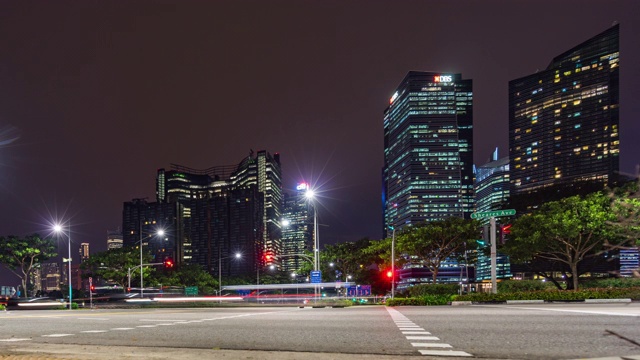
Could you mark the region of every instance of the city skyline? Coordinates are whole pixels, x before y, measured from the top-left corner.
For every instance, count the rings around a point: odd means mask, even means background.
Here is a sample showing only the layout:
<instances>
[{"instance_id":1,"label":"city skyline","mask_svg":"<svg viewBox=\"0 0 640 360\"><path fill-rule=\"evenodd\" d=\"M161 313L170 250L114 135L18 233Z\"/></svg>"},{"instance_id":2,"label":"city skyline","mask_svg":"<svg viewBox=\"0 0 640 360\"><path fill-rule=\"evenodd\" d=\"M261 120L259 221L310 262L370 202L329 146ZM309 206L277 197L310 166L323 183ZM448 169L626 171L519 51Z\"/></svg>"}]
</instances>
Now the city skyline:
<instances>
[{"instance_id":1,"label":"city skyline","mask_svg":"<svg viewBox=\"0 0 640 360\"><path fill-rule=\"evenodd\" d=\"M632 1L577 1L469 2L379 1L357 2L253 2L179 3L138 1L133 3L88 5L78 2L15 2L5 3L0 19L0 44L5 50L0 57L0 143L4 145L0 160L4 170L0 173L1 235L47 234L47 221L63 220L71 223L73 248L86 241L94 252L106 250L107 231L121 227L123 203L134 198L154 198L156 170L177 163L197 169L232 164L251 150L281 153L284 190L292 191L300 180L320 186L323 197L319 211L321 244L381 238L380 170L383 164L383 113L399 82L409 70L459 73L474 81L474 164L484 165L495 147L508 154L508 82L546 68L549 59L609 28L615 22L620 23L620 161L620 171L633 173L639 151L632 137L640 131L633 119L640 113L639 89L633 85L640 79L637 22Z\"/></svg>"}]
</instances>

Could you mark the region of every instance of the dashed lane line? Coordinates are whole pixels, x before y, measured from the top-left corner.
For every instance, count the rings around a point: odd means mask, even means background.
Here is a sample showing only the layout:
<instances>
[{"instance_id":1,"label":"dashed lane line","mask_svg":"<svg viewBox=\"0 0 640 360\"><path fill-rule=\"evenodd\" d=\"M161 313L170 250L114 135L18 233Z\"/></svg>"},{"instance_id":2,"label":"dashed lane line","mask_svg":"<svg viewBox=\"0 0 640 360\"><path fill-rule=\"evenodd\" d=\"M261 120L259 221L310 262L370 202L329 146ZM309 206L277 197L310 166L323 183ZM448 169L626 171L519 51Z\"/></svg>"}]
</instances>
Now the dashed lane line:
<instances>
[{"instance_id":1,"label":"dashed lane line","mask_svg":"<svg viewBox=\"0 0 640 360\"><path fill-rule=\"evenodd\" d=\"M0 339L0 342L11 342L26 341L33 340L29 338L10 338L8 339Z\"/></svg>"},{"instance_id":2,"label":"dashed lane line","mask_svg":"<svg viewBox=\"0 0 640 360\"><path fill-rule=\"evenodd\" d=\"M412 346L417 347L423 347L442 348L451 348L453 347L449 344L439 343L412 343Z\"/></svg>"},{"instance_id":3,"label":"dashed lane line","mask_svg":"<svg viewBox=\"0 0 640 360\"><path fill-rule=\"evenodd\" d=\"M42 335L42 337L61 337L72 336L75 334L50 334L46 335Z\"/></svg>"},{"instance_id":4,"label":"dashed lane line","mask_svg":"<svg viewBox=\"0 0 640 360\"><path fill-rule=\"evenodd\" d=\"M81 331L81 333L103 333L109 331L107 330L89 330L85 331Z\"/></svg>"},{"instance_id":5,"label":"dashed lane line","mask_svg":"<svg viewBox=\"0 0 640 360\"><path fill-rule=\"evenodd\" d=\"M132 330L135 328L113 328L109 330L116 331L125 331Z\"/></svg>"}]
</instances>

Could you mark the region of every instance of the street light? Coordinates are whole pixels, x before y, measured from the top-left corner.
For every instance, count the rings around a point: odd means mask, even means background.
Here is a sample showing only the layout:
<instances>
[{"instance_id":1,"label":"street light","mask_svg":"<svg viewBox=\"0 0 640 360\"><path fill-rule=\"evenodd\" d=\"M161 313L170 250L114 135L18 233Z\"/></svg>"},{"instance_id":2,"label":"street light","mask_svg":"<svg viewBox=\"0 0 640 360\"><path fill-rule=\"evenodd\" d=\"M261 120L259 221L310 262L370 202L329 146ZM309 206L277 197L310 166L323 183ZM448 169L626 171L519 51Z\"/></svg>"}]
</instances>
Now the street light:
<instances>
[{"instance_id":1,"label":"street light","mask_svg":"<svg viewBox=\"0 0 640 360\"><path fill-rule=\"evenodd\" d=\"M313 189L308 188L306 192L305 191L305 196L312 206L314 215L314 227L313 231L314 237L314 271L317 271L319 268L319 239L317 219L317 209L315 201L315 193Z\"/></svg>"},{"instance_id":2,"label":"street light","mask_svg":"<svg viewBox=\"0 0 640 360\"><path fill-rule=\"evenodd\" d=\"M71 251L70 228L70 223L68 223L68 234L67 232L68 240L68 260L67 258L68 266L68 276L69 298L69 310L72 310L72 294L71 271L71 263L72 259L71 255ZM53 226L56 233L63 233L63 229L61 225L57 224ZM63 260L64 262L64 257ZM26 293L26 288L25 291Z\"/></svg>"},{"instance_id":3,"label":"street light","mask_svg":"<svg viewBox=\"0 0 640 360\"><path fill-rule=\"evenodd\" d=\"M143 245L143 241L150 238L154 236L163 236L164 234L164 230L160 229L155 233L142 238L142 223L140 223L140 239L139 241L140 245L139 244L140 251L140 297L142 300L144 291L143 288L143 253L142 249Z\"/></svg>"},{"instance_id":4,"label":"street light","mask_svg":"<svg viewBox=\"0 0 640 360\"><path fill-rule=\"evenodd\" d=\"M221 276L221 266L222 260L227 259L232 257L230 256L222 258L222 257L219 257L218 267L219 283L219 295L221 296L222 287ZM239 253L237 253L233 256L237 259L240 259L242 255ZM220 256L220 252L219 251L219 256Z\"/></svg>"},{"instance_id":5,"label":"street light","mask_svg":"<svg viewBox=\"0 0 640 360\"><path fill-rule=\"evenodd\" d=\"M395 288L395 227L396 226L392 227L392 244L391 255L392 259L391 260L392 264L391 268L392 274L392 283L391 296L392 300L394 298Z\"/></svg>"}]
</instances>

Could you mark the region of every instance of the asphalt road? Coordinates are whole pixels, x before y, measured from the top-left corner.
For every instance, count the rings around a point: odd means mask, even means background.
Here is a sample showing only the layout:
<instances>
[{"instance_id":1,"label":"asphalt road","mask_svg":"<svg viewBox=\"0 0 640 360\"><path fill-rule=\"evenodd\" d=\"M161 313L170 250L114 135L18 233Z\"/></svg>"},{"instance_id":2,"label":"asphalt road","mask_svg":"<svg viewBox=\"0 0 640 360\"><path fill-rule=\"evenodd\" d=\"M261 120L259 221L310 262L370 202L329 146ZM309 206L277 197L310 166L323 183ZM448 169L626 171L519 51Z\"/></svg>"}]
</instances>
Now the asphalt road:
<instances>
[{"instance_id":1,"label":"asphalt road","mask_svg":"<svg viewBox=\"0 0 640 360\"><path fill-rule=\"evenodd\" d=\"M314 359L404 358L568 359L637 355L640 360L640 338L640 303L622 304L575 304L408 307L359 306L348 308L286 308L264 307L240 308L176 309L50 310L8 311L0 314L0 354L16 354L37 351L75 358L101 359L131 357L169 359L203 357L247 358Z\"/></svg>"}]
</instances>

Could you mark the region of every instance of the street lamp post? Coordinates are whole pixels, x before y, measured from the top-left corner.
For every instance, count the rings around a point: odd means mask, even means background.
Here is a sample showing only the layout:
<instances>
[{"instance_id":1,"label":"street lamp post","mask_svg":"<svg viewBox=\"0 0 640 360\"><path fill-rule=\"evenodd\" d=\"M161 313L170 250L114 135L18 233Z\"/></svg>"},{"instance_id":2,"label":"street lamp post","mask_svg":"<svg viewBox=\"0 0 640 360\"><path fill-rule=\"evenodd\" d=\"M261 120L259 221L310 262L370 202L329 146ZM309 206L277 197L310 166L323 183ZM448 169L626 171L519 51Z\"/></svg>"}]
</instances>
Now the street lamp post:
<instances>
[{"instance_id":1,"label":"street lamp post","mask_svg":"<svg viewBox=\"0 0 640 360\"><path fill-rule=\"evenodd\" d=\"M391 257L392 281L391 296L392 300L394 298L395 288L395 227L393 227L392 230L392 240Z\"/></svg>"},{"instance_id":2,"label":"street lamp post","mask_svg":"<svg viewBox=\"0 0 640 360\"><path fill-rule=\"evenodd\" d=\"M313 229L314 243L314 271L318 271L319 267L319 236L318 232L317 211L317 207L315 201L315 192L311 189L307 189L305 196L311 203L313 209L314 231ZM318 295L318 287L314 285L314 302Z\"/></svg>"},{"instance_id":3,"label":"street lamp post","mask_svg":"<svg viewBox=\"0 0 640 360\"><path fill-rule=\"evenodd\" d=\"M69 298L69 310L72 310L72 286L71 279L72 281L71 272L71 262L72 260L71 255L71 251L70 228L70 223L68 223L68 231L67 235L68 239L68 260L67 258L68 266L68 276ZM58 233L64 232L63 231L62 226L58 224L54 226L54 231ZM26 288L25 291L26 293Z\"/></svg>"},{"instance_id":4,"label":"street lamp post","mask_svg":"<svg viewBox=\"0 0 640 360\"><path fill-rule=\"evenodd\" d=\"M221 276L221 266L222 260L230 258L231 257L223 257L225 258L219 257L218 268L219 292L219 296L221 296L222 287ZM239 259L241 258L241 254L240 253L236 253L234 257L237 259ZM220 257L220 252L219 255Z\"/></svg>"},{"instance_id":5,"label":"street lamp post","mask_svg":"<svg viewBox=\"0 0 640 360\"><path fill-rule=\"evenodd\" d=\"M163 236L165 231L161 229L156 232L157 233L151 234L143 238L142 235L142 222L140 222L140 229L139 233L140 241L139 239L140 257L140 297L142 300L144 291L143 288L143 253L142 249L143 245L143 240L148 239L154 236Z\"/></svg>"}]
</instances>

